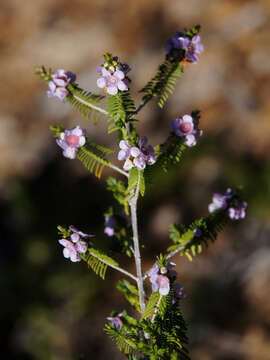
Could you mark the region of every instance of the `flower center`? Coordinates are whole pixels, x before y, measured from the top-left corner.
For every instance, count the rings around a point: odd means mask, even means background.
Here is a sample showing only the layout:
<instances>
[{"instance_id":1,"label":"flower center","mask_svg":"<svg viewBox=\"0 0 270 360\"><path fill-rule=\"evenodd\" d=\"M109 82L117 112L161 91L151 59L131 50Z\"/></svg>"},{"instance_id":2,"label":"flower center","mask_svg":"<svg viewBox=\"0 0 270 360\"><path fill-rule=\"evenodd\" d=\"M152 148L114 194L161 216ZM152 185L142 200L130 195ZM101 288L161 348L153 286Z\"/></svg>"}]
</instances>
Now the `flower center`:
<instances>
[{"instance_id":1,"label":"flower center","mask_svg":"<svg viewBox=\"0 0 270 360\"><path fill-rule=\"evenodd\" d=\"M79 141L79 137L75 135L69 135L68 137L67 135L66 142L69 145L67 146L73 147L77 145L78 145Z\"/></svg>"},{"instance_id":2,"label":"flower center","mask_svg":"<svg viewBox=\"0 0 270 360\"><path fill-rule=\"evenodd\" d=\"M190 53L194 53L195 51L195 47L193 43L191 42L188 46L188 50Z\"/></svg>"},{"instance_id":3,"label":"flower center","mask_svg":"<svg viewBox=\"0 0 270 360\"><path fill-rule=\"evenodd\" d=\"M179 127L182 132L185 133L189 133L187 132L191 131L192 127L191 123L187 122L182 122L184 123L181 123Z\"/></svg>"},{"instance_id":4,"label":"flower center","mask_svg":"<svg viewBox=\"0 0 270 360\"><path fill-rule=\"evenodd\" d=\"M110 76L109 81L110 84L115 85L117 82L117 78L114 76Z\"/></svg>"}]
</instances>

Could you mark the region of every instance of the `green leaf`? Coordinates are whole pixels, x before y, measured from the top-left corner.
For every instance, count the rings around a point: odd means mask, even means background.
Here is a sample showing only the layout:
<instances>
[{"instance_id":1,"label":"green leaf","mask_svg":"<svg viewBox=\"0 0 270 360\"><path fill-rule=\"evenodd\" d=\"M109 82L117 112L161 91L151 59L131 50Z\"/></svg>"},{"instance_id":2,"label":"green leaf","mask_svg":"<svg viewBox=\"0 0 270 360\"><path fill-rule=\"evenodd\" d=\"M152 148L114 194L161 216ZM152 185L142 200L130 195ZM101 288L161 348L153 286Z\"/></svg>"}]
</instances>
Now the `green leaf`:
<instances>
[{"instance_id":1,"label":"green leaf","mask_svg":"<svg viewBox=\"0 0 270 360\"><path fill-rule=\"evenodd\" d=\"M157 292L152 292L149 299L148 303L144 312L143 315L142 319L144 319L153 315L154 312L157 304L159 300L160 296L160 295L159 291L155 291Z\"/></svg>"},{"instance_id":2,"label":"green leaf","mask_svg":"<svg viewBox=\"0 0 270 360\"><path fill-rule=\"evenodd\" d=\"M76 84L70 83L67 87L69 94L66 98L66 101L70 103L76 111L77 111L86 118L92 120L94 124L98 123L101 117L105 115L104 113L99 111L97 106L104 97L100 95L94 94L92 92L81 89Z\"/></svg>"},{"instance_id":3,"label":"green leaf","mask_svg":"<svg viewBox=\"0 0 270 360\"><path fill-rule=\"evenodd\" d=\"M115 131L120 129L124 129L126 133L125 125L126 127L126 123L131 121L131 117L135 110L135 106L130 94L129 90L127 91L120 91L115 95L107 95L107 110L109 114L108 123L108 133L111 133Z\"/></svg>"},{"instance_id":4,"label":"green leaf","mask_svg":"<svg viewBox=\"0 0 270 360\"><path fill-rule=\"evenodd\" d=\"M104 166L106 166L110 167L111 163L107 160L106 160L104 156L114 151L111 150L106 148L89 141L88 141L86 145L78 149L77 157L92 174L93 172L95 176L99 178L101 177Z\"/></svg>"},{"instance_id":5,"label":"green leaf","mask_svg":"<svg viewBox=\"0 0 270 360\"><path fill-rule=\"evenodd\" d=\"M122 352L127 355L131 353L132 351L136 349L136 343L129 334L126 333L123 328L119 330L115 328L108 324L105 324L105 331L116 344L121 352Z\"/></svg>"},{"instance_id":6,"label":"green leaf","mask_svg":"<svg viewBox=\"0 0 270 360\"><path fill-rule=\"evenodd\" d=\"M128 281L125 279L123 279L119 281L117 285L117 289L124 293L125 297L134 308L139 312L140 312L139 297L137 288Z\"/></svg>"},{"instance_id":7,"label":"green leaf","mask_svg":"<svg viewBox=\"0 0 270 360\"><path fill-rule=\"evenodd\" d=\"M125 211L128 216L129 214L129 207L127 193L127 189L124 183L123 182L112 177L109 177L107 180L107 189L113 192L113 195L118 202L122 205L124 206Z\"/></svg>"},{"instance_id":8,"label":"green leaf","mask_svg":"<svg viewBox=\"0 0 270 360\"><path fill-rule=\"evenodd\" d=\"M143 171L141 171L140 174L140 183L139 188L141 196L144 196L145 192L145 181Z\"/></svg>"},{"instance_id":9,"label":"green leaf","mask_svg":"<svg viewBox=\"0 0 270 360\"><path fill-rule=\"evenodd\" d=\"M133 167L129 172L128 184L127 193L130 194L132 190L136 191L135 190L137 186L138 181L139 171L136 167Z\"/></svg>"},{"instance_id":10,"label":"green leaf","mask_svg":"<svg viewBox=\"0 0 270 360\"><path fill-rule=\"evenodd\" d=\"M218 233L223 230L224 226L228 223L228 218L226 210L221 210L193 222L190 226L186 227L182 224L170 226L170 236L175 244L169 247L167 250L168 252L176 250L180 246L184 246L179 253L181 255L186 255L191 262L194 257L202 252L202 245L208 246L209 240L213 242L217 239ZM201 232L201 237L194 236L194 230L199 228Z\"/></svg>"},{"instance_id":11,"label":"green leaf","mask_svg":"<svg viewBox=\"0 0 270 360\"><path fill-rule=\"evenodd\" d=\"M179 61L171 61L167 60L160 65L157 73L155 77L149 82L147 84L140 92L144 93L143 100L150 99L153 97L158 97L158 104L161 109L167 100L169 95L173 93L175 85L176 85L178 78L182 75L183 71L182 67Z\"/></svg>"},{"instance_id":12,"label":"green leaf","mask_svg":"<svg viewBox=\"0 0 270 360\"><path fill-rule=\"evenodd\" d=\"M90 268L99 276L103 279L105 279L106 272L108 265L118 266L118 264L115 260L103 253L98 250L93 248L89 248L87 254L82 255L83 260L85 260Z\"/></svg>"}]
</instances>

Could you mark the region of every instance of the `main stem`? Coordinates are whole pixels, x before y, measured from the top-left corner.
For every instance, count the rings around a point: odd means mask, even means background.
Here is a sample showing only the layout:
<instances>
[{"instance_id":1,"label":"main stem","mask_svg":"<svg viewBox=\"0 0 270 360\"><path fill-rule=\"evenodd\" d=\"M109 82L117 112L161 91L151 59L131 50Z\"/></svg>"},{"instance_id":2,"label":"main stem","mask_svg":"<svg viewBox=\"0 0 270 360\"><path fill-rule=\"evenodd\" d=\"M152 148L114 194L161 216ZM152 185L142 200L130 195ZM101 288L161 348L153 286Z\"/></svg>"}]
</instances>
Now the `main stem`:
<instances>
[{"instance_id":1,"label":"main stem","mask_svg":"<svg viewBox=\"0 0 270 360\"><path fill-rule=\"evenodd\" d=\"M134 254L137 276L137 281L139 296L140 308L142 313L144 312L145 308L145 302L144 298L145 298L143 283L143 276L142 272L141 259L139 243L138 231L137 214L137 202L139 194L140 174L140 172L138 176L138 181L134 197L130 200L131 218L132 228L133 232Z\"/></svg>"}]
</instances>

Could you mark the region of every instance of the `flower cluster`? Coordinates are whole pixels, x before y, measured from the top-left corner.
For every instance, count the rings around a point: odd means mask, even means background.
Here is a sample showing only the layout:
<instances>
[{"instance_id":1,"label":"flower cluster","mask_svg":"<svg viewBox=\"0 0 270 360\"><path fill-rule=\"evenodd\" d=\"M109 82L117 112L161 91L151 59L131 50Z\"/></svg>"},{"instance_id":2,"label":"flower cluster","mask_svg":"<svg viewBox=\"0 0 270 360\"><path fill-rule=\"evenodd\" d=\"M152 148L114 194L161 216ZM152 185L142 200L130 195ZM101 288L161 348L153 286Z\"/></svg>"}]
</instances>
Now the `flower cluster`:
<instances>
[{"instance_id":1,"label":"flower cluster","mask_svg":"<svg viewBox=\"0 0 270 360\"><path fill-rule=\"evenodd\" d=\"M106 54L104 64L98 67L97 71L101 77L97 81L97 85L99 88L103 88L105 93L112 95L116 95L119 90L124 91L128 90L130 80L126 77L127 73L131 70L127 64L123 64L118 61L118 57L113 57L109 54Z\"/></svg>"},{"instance_id":2,"label":"flower cluster","mask_svg":"<svg viewBox=\"0 0 270 360\"><path fill-rule=\"evenodd\" d=\"M147 165L153 165L156 161L156 157L154 149L151 145L147 145L148 139L145 135L139 140L139 147L133 147L129 145L128 141L122 139L119 144L120 150L118 154L118 160L125 160L123 168L127 171L134 167L135 167L139 170L144 170Z\"/></svg>"},{"instance_id":3,"label":"flower cluster","mask_svg":"<svg viewBox=\"0 0 270 360\"><path fill-rule=\"evenodd\" d=\"M246 209L248 205L247 202L244 201L242 202L238 200L237 199L233 205L234 206L229 207L228 210L228 215L230 219L235 220L244 219L246 215Z\"/></svg>"},{"instance_id":4,"label":"flower cluster","mask_svg":"<svg viewBox=\"0 0 270 360\"><path fill-rule=\"evenodd\" d=\"M233 197L235 197L235 193L229 188L228 188L225 193L224 195L220 193L214 193L212 200L212 204L211 202L208 207L210 213L212 213L217 210L224 210L228 208L228 215L230 219L235 220L244 219L246 215L246 209L248 205L247 202L243 201L243 202ZM229 203L230 200L230 205Z\"/></svg>"},{"instance_id":5,"label":"flower cluster","mask_svg":"<svg viewBox=\"0 0 270 360\"><path fill-rule=\"evenodd\" d=\"M198 121L195 121L192 116L188 115L184 115L182 118L178 118L174 120L171 121L171 127L174 132L177 136L184 136L187 146L192 147L196 145L198 139L203 133L203 131L198 129Z\"/></svg>"},{"instance_id":6,"label":"flower cluster","mask_svg":"<svg viewBox=\"0 0 270 360\"><path fill-rule=\"evenodd\" d=\"M72 225L68 228L72 233L70 237L70 241L64 238L59 240L59 243L64 247L63 252L63 254L65 258L69 258L72 262L77 262L81 261L81 257L80 254L85 254L88 248L88 244L84 241L81 240L81 238L84 239L91 237L95 236L94 235L90 235L82 232L77 229L73 226Z\"/></svg>"},{"instance_id":7,"label":"flower cluster","mask_svg":"<svg viewBox=\"0 0 270 360\"><path fill-rule=\"evenodd\" d=\"M85 135L86 137L86 129L81 128L80 126L76 126L75 128L71 129L66 129L64 132L60 133L60 135L58 139L56 139L56 143L63 149L63 156L70 159L75 159L78 151L78 148L83 146L85 144L86 140Z\"/></svg>"},{"instance_id":8,"label":"flower cluster","mask_svg":"<svg viewBox=\"0 0 270 360\"><path fill-rule=\"evenodd\" d=\"M161 295L165 296L169 294L170 288L170 278L173 282L175 280L177 276L177 272L173 268L177 265L176 264L171 262L166 266L168 267L161 267L160 269L156 262L151 269L147 272L147 275L150 279L153 291L159 291L160 295ZM174 303L175 303L177 299L183 298L185 295L183 288L180 284L174 284L173 288L174 290L174 297L172 301Z\"/></svg>"},{"instance_id":9,"label":"flower cluster","mask_svg":"<svg viewBox=\"0 0 270 360\"><path fill-rule=\"evenodd\" d=\"M110 317L105 318L111 323L111 325L117 329L121 329L123 324L123 323L121 319L122 315L123 315L122 313L118 313L117 315Z\"/></svg>"},{"instance_id":10,"label":"flower cluster","mask_svg":"<svg viewBox=\"0 0 270 360\"><path fill-rule=\"evenodd\" d=\"M203 52L204 48L199 35L196 35L191 38L178 31L176 31L173 37L168 40L166 44L166 50L167 54L172 53L173 57L177 57L177 53L181 50L185 50L185 59L190 62L193 63L197 63L199 60L199 54Z\"/></svg>"},{"instance_id":11,"label":"flower cluster","mask_svg":"<svg viewBox=\"0 0 270 360\"><path fill-rule=\"evenodd\" d=\"M67 97L69 93L66 87L68 84L74 82L76 79L76 75L71 72L67 72L63 69L59 69L53 74L52 75L52 80L48 82L49 89L47 92L47 96L49 97L53 97L53 96L57 97L62 101Z\"/></svg>"}]
</instances>

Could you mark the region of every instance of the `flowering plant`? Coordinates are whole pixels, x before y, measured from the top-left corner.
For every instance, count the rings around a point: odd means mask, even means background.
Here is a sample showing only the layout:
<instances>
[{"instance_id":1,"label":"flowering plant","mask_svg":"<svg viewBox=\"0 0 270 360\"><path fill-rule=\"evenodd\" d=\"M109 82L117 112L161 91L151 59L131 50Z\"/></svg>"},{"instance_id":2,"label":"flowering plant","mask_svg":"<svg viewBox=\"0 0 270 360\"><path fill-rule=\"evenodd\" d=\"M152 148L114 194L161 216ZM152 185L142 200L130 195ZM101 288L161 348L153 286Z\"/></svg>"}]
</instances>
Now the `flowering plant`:
<instances>
[{"instance_id":1,"label":"flowering plant","mask_svg":"<svg viewBox=\"0 0 270 360\"><path fill-rule=\"evenodd\" d=\"M131 69L109 53L105 54L103 64L98 67L97 87L104 90L104 95L98 95L82 89L75 83L76 77L73 73L59 69L54 73L44 67L37 68L36 72L49 86L48 96L56 96L61 100L69 103L84 116L91 119L96 123L101 117L108 118L108 133L118 132L118 159L121 163L122 168L113 164L106 156L114 151L94 142L79 125L72 129L66 129L62 126L51 126L57 144L63 151L63 157L80 160L91 173L100 178L104 167L109 167L125 178L126 182L114 177L107 178L107 187L113 194L121 209L112 207L106 211L104 233L118 241L122 252L135 260L136 274L132 274L120 266L118 262L97 248L92 235L88 235L71 225L67 228L58 225L60 237L59 244L64 247L63 256L73 262L85 261L96 274L104 278L108 267L120 272L127 278L118 282L117 287L138 314L131 317L125 310L119 309L108 316L105 330L129 360L145 359L189 359L185 321L180 310L181 301L186 295L182 285L177 282L176 264L169 260L176 254L186 255L191 261L210 240L216 240L218 233L229 220L244 219L247 203L241 200L239 192L228 189L225 194L215 193L209 207L209 215L196 220L188 226L176 224L170 226L170 237L173 243L165 253L156 258L152 267L144 275L142 269L141 246L138 233L137 204L139 197L143 197L153 169L167 172L170 167L179 163L185 151L196 145L203 132L199 128L200 112L196 110L191 113L179 116L167 125L172 131L163 143L154 147L148 144L148 137L138 135L135 125L135 117L151 99L156 98L158 104L162 109L187 64L196 64L203 49L199 33L200 27L196 26L183 32L178 31L166 42L166 56L156 75L141 91L143 95L140 105L136 107L130 93L131 80L127 75ZM106 98L106 109L99 105Z\"/></svg>"}]
</instances>

